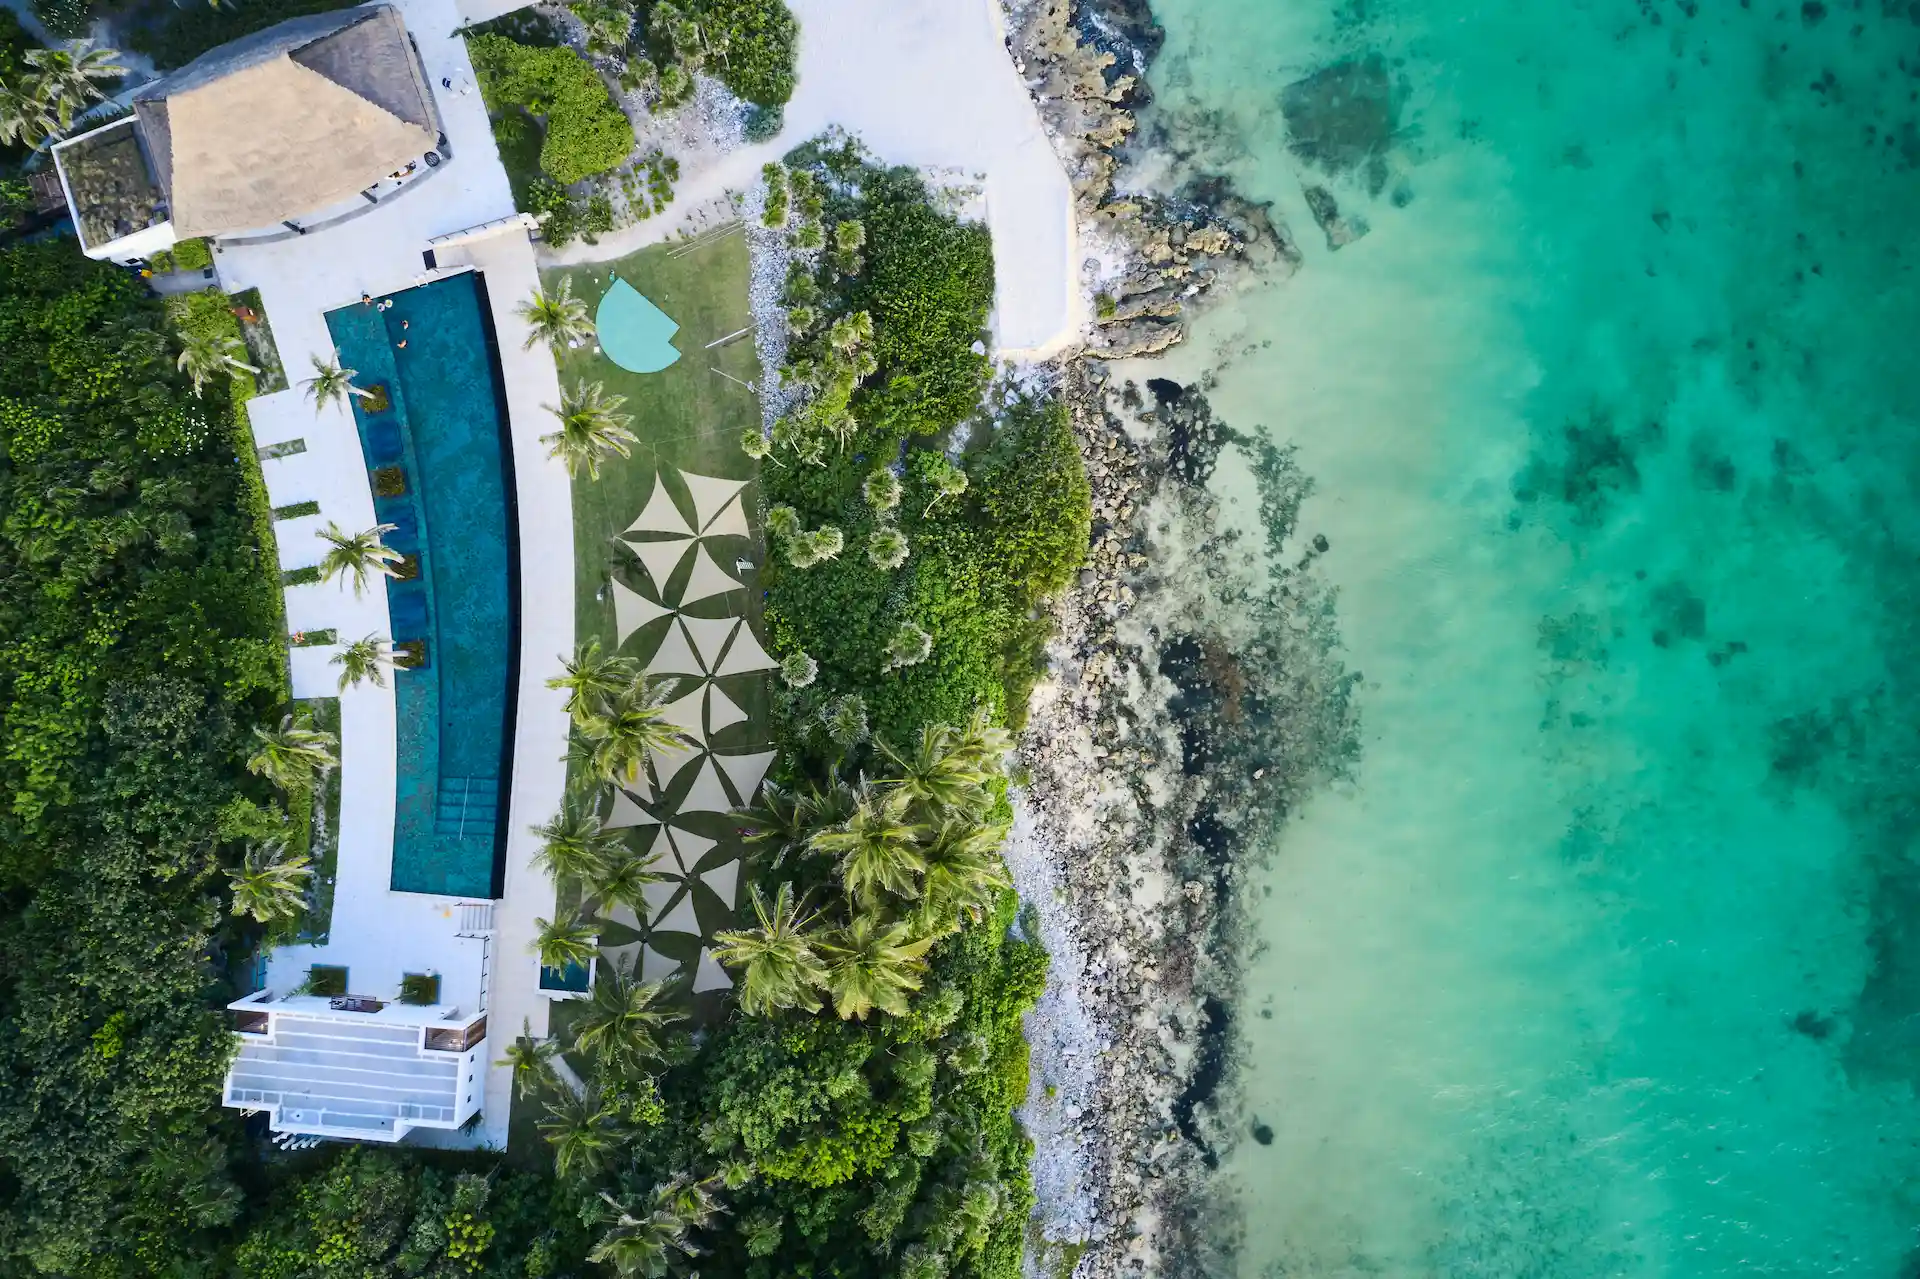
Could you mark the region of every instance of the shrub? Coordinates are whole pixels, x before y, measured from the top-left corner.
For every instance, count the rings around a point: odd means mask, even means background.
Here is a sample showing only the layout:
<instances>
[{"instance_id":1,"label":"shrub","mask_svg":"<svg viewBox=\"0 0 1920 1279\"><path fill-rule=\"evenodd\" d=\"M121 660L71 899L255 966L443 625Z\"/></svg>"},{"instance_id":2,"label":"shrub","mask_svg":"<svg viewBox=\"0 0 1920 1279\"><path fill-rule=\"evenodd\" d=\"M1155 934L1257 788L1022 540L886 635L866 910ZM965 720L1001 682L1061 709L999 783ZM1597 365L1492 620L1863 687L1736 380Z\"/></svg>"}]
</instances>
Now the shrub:
<instances>
[{"instance_id":1,"label":"shrub","mask_svg":"<svg viewBox=\"0 0 1920 1279\"><path fill-rule=\"evenodd\" d=\"M388 466L375 469L372 474L372 489L374 497L397 497L405 495L408 491L408 484L404 468L399 466Z\"/></svg>"},{"instance_id":2,"label":"shrub","mask_svg":"<svg viewBox=\"0 0 1920 1279\"><path fill-rule=\"evenodd\" d=\"M438 1003L441 980L438 974L407 973L402 976L398 1001L404 1004L419 1006L429 1006Z\"/></svg>"},{"instance_id":3,"label":"shrub","mask_svg":"<svg viewBox=\"0 0 1920 1279\"><path fill-rule=\"evenodd\" d=\"M397 668L415 669L426 666L428 652L427 643L424 639L402 640L394 645L393 663Z\"/></svg>"},{"instance_id":4,"label":"shrub","mask_svg":"<svg viewBox=\"0 0 1920 1279\"><path fill-rule=\"evenodd\" d=\"M726 61L712 70L734 94L760 107L779 109L793 96L797 24L782 0L702 0L691 6L709 44L725 45Z\"/></svg>"},{"instance_id":5,"label":"shrub","mask_svg":"<svg viewBox=\"0 0 1920 1279\"><path fill-rule=\"evenodd\" d=\"M316 566L305 566L287 571L282 574L282 583L286 586L294 586L318 583L322 580L321 569Z\"/></svg>"},{"instance_id":6,"label":"shrub","mask_svg":"<svg viewBox=\"0 0 1920 1279\"><path fill-rule=\"evenodd\" d=\"M372 383L363 388L367 394L360 401L360 406L363 412L369 414L376 414L388 411L391 407L390 391L387 382L382 381Z\"/></svg>"},{"instance_id":7,"label":"shrub","mask_svg":"<svg viewBox=\"0 0 1920 1279\"><path fill-rule=\"evenodd\" d=\"M213 255L208 241L204 238L194 238L178 242L173 249L173 258L176 268L183 271L192 271L201 270L213 266Z\"/></svg>"},{"instance_id":8,"label":"shrub","mask_svg":"<svg viewBox=\"0 0 1920 1279\"><path fill-rule=\"evenodd\" d=\"M305 987L308 994L327 998L344 996L348 989L348 970L344 967L321 965L315 965L309 968Z\"/></svg>"},{"instance_id":9,"label":"shrub","mask_svg":"<svg viewBox=\"0 0 1920 1279\"><path fill-rule=\"evenodd\" d=\"M617 105L597 71L570 47L532 47L498 35L471 35L467 41L480 85L490 108L498 114L515 105L544 118L546 134L540 150L540 167L563 186L620 167L637 144L631 123Z\"/></svg>"},{"instance_id":10,"label":"shrub","mask_svg":"<svg viewBox=\"0 0 1920 1279\"><path fill-rule=\"evenodd\" d=\"M272 508L272 515L275 520L287 520L319 514L320 504L313 499Z\"/></svg>"}]
</instances>

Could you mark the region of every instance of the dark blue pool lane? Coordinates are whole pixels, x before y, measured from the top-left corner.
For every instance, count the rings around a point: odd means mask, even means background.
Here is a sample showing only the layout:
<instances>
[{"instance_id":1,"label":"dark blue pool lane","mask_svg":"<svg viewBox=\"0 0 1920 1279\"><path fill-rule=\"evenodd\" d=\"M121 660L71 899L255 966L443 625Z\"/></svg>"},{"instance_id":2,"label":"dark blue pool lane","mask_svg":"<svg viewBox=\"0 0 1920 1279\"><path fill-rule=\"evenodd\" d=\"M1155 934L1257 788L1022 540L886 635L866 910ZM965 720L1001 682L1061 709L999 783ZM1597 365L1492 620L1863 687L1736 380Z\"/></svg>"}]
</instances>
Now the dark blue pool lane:
<instances>
[{"instance_id":1,"label":"dark blue pool lane","mask_svg":"<svg viewBox=\"0 0 1920 1279\"><path fill-rule=\"evenodd\" d=\"M418 640L425 650L421 666L396 672L398 788L391 887L401 891L493 898L499 892L504 850L517 642L517 560L511 471L496 349L481 276L468 273L391 295L392 307L353 305L326 316L343 366L358 370L357 385L386 392L386 408L355 402L354 415L373 480L377 518L394 526L388 544L418 559L416 576L387 584L394 642L404 647Z\"/></svg>"}]
</instances>

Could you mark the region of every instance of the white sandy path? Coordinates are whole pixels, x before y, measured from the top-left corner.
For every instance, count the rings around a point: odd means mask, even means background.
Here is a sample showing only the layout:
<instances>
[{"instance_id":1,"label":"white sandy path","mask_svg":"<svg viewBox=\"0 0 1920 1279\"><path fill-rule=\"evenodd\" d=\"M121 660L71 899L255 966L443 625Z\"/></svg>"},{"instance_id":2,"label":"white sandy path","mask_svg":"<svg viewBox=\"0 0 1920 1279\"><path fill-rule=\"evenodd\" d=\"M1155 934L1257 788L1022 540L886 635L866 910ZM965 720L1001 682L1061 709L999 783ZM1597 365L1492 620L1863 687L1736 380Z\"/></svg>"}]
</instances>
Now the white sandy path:
<instances>
[{"instance_id":1,"label":"white sandy path","mask_svg":"<svg viewBox=\"0 0 1920 1279\"><path fill-rule=\"evenodd\" d=\"M470 264L484 272L501 352L515 475L521 558L521 647L505 881L483 967L480 939L455 938L457 898L390 891L396 780L395 705L392 690L363 685L342 697L342 802L335 907L328 947L286 947L271 956L268 984L288 989L313 962L345 963L371 982L433 967L443 972L443 1000L476 1008L485 971L490 1060L497 1061L526 1018L537 1036L546 1034L549 1002L537 990L538 966L529 951L535 917L552 912L553 886L529 861L538 845L529 828L553 815L563 792L567 725L562 694L543 687L560 654L572 650L574 603L572 565L571 498L566 472L537 441L550 419L540 406L560 399L557 369L545 349L521 350L525 327L511 309L538 284L533 248L517 230L443 254L446 265ZM429 240L511 215L511 191L478 92L456 90L473 79L455 0L395 0L420 51L454 156L427 180L344 223L275 243L223 247L218 260L221 284L232 292L258 286L290 379L307 376L312 356L333 353L323 313L360 297L406 288L421 279ZM261 443L304 437L308 452L263 465L274 503L318 499L323 517L280 524L282 564L291 567L319 559L301 532L330 518L353 530L373 523L372 497L357 434L346 410L334 406L318 418L297 389L253 400L248 407ZM344 638L389 631L384 588L360 600L327 584L288 590L289 624L295 629L334 626ZM486 1080L483 1124L470 1136L417 1131L411 1141L505 1147L511 1096L511 1070L492 1065ZM295 695L332 694L331 649L294 652Z\"/></svg>"},{"instance_id":2,"label":"white sandy path","mask_svg":"<svg viewBox=\"0 0 1920 1279\"><path fill-rule=\"evenodd\" d=\"M666 213L602 238L597 245L576 244L543 256L558 264L604 261L670 238L684 227L686 214L753 186L763 165L834 124L856 134L884 162L982 175L986 220L993 237L997 284L993 329L998 353L1009 359L1044 358L1073 343L1085 319L1079 284L1079 252L1070 183L1007 53L998 0L788 0L800 24L797 88L777 139L731 153L682 181ZM484 1L489 12L500 9L499 0Z\"/></svg>"}]
</instances>

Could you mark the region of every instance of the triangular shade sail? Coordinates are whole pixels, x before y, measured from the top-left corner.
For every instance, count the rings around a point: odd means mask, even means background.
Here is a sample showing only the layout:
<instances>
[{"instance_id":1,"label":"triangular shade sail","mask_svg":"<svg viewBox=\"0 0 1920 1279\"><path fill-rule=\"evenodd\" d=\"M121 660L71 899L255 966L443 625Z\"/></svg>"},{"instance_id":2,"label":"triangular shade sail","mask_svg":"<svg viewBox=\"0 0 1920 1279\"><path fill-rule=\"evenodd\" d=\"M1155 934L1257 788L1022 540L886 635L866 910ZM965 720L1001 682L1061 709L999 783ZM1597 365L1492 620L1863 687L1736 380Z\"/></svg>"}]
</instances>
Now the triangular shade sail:
<instances>
[{"instance_id":1,"label":"triangular shade sail","mask_svg":"<svg viewBox=\"0 0 1920 1279\"><path fill-rule=\"evenodd\" d=\"M659 716L662 721L684 731L696 741L703 740L705 735L702 719L703 686L696 684L691 690L674 700L659 707Z\"/></svg>"},{"instance_id":2,"label":"triangular shade sail","mask_svg":"<svg viewBox=\"0 0 1920 1279\"><path fill-rule=\"evenodd\" d=\"M729 727L745 721L749 716L716 685L709 685L708 728L709 735L718 733Z\"/></svg>"},{"instance_id":3,"label":"triangular shade sail","mask_svg":"<svg viewBox=\"0 0 1920 1279\"><path fill-rule=\"evenodd\" d=\"M765 775L776 756L776 752L767 751L749 754L713 756L726 776L741 804L751 803Z\"/></svg>"},{"instance_id":4,"label":"triangular shade sail","mask_svg":"<svg viewBox=\"0 0 1920 1279\"><path fill-rule=\"evenodd\" d=\"M668 839L675 851L675 857L685 872L690 873L709 852L717 845L717 841L685 830L668 827Z\"/></svg>"},{"instance_id":5,"label":"triangular shade sail","mask_svg":"<svg viewBox=\"0 0 1920 1279\"><path fill-rule=\"evenodd\" d=\"M681 477L692 497L696 512L696 526L704 530L746 485L747 481L716 478L682 471Z\"/></svg>"},{"instance_id":6,"label":"triangular shade sail","mask_svg":"<svg viewBox=\"0 0 1920 1279\"><path fill-rule=\"evenodd\" d=\"M679 804L679 811L683 813L708 812L726 812L731 810L732 805L721 783L719 775L710 756L702 764L694 782L688 793Z\"/></svg>"},{"instance_id":7,"label":"triangular shade sail","mask_svg":"<svg viewBox=\"0 0 1920 1279\"><path fill-rule=\"evenodd\" d=\"M641 962L643 946L637 942L621 946L602 949L600 967L602 971L625 969L631 964ZM617 922L626 923L618 917L623 913L617 908L613 915ZM630 918L632 913L625 912ZM628 923L627 927L636 927Z\"/></svg>"},{"instance_id":8,"label":"triangular shade sail","mask_svg":"<svg viewBox=\"0 0 1920 1279\"><path fill-rule=\"evenodd\" d=\"M718 666L710 669L713 675L720 676L743 674L776 668L778 664L762 647L748 626L743 626L732 647Z\"/></svg>"},{"instance_id":9,"label":"triangular shade sail","mask_svg":"<svg viewBox=\"0 0 1920 1279\"><path fill-rule=\"evenodd\" d=\"M692 573L680 597L681 606L727 593L742 588L743 584L716 563L703 542L697 544Z\"/></svg>"},{"instance_id":10,"label":"triangular shade sail","mask_svg":"<svg viewBox=\"0 0 1920 1279\"><path fill-rule=\"evenodd\" d=\"M733 984L732 980L723 967L713 956L712 952L703 947L700 954L692 989L696 994L732 988Z\"/></svg>"},{"instance_id":11,"label":"triangular shade sail","mask_svg":"<svg viewBox=\"0 0 1920 1279\"><path fill-rule=\"evenodd\" d=\"M728 502L710 524L704 527L700 535L704 538L728 536L741 537L751 536L743 507L743 500Z\"/></svg>"},{"instance_id":12,"label":"triangular shade sail","mask_svg":"<svg viewBox=\"0 0 1920 1279\"><path fill-rule=\"evenodd\" d=\"M689 540L639 541L627 541L623 543L640 561L651 579L656 593L664 599L668 582L679 565L688 548L698 544Z\"/></svg>"},{"instance_id":13,"label":"triangular shade sail","mask_svg":"<svg viewBox=\"0 0 1920 1279\"><path fill-rule=\"evenodd\" d=\"M678 932L699 935L700 927L693 905L691 892L682 894L670 910L652 926L654 932Z\"/></svg>"},{"instance_id":14,"label":"triangular shade sail","mask_svg":"<svg viewBox=\"0 0 1920 1279\"><path fill-rule=\"evenodd\" d=\"M670 615L671 610L639 594L616 579L611 579L610 584L613 597L616 625L616 645L622 645L636 631L661 618Z\"/></svg>"},{"instance_id":15,"label":"triangular shade sail","mask_svg":"<svg viewBox=\"0 0 1920 1279\"><path fill-rule=\"evenodd\" d=\"M718 663L729 639L740 622L736 618L707 619L683 616L681 620L692 642L703 672L712 668Z\"/></svg>"},{"instance_id":16,"label":"triangular shade sail","mask_svg":"<svg viewBox=\"0 0 1920 1279\"><path fill-rule=\"evenodd\" d=\"M675 974L681 966L681 962L643 945L641 949L640 978L642 982L653 984L664 982Z\"/></svg>"},{"instance_id":17,"label":"triangular shade sail","mask_svg":"<svg viewBox=\"0 0 1920 1279\"><path fill-rule=\"evenodd\" d=\"M671 500L661 479L656 476L651 496L643 511L627 529L627 533L667 533L685 537L692 536L694 531Z\"/></svg>"},{"instance_id":18,"label":"triangular shade sail","mask_svg":"<svg viewBox=\"0 0 1920 1279\"><path fill-rule=\"evenodd\" d=\"M700 878L721 900L731 911L735 904L740 863L737 858L701 873Z\"/></svg>"},{"instance_id":19,"label":"triangular shade sail","mask_svg":"<svg viewBox=\"0 0 1920 1279\"><path fill-rule=\"evenodd\" d=\"M664 912L669 904L680 890L681 885L673 879L652 882L643 886L643 897L650 927ZM665 874L670 873L668 868L662 868L660 873Z\"/></svg>"},{"instance_id":20,"label":"triangular shade sail","mask_svg":"<svg viewBox=\"0 0 1920 1279\"><path fill-rule=\"evenodd\" d=\"M641 931L641 924L630 907L625 903L618 903L611 908L606 917L614 923L635 932ZM627 947L606 950L605 955L611 961L628 952Z\"/></svg>"},{"instance_id":21,"label":"triangular shade sail","mask_svg":"<svg viewBox=\"0 0 1920 1279\"><path fill-rule=\"evenodd\" d=\"M696 746L673 745L665 748L650 747L648 753L653 765L656 783L663 792L670 788L680 772L691 758L701 753L700 748Z\"/></svg>"},{"instance_id":22,"label":"triangular shade sail","mask_svg":"<svg viewBox=\"0 0 1920 1279\"><path fill-rule=\"evenodd\" d=\"M668 627L660 644L645 664L646 673L650 676L677 675L702 675L705 669L689 643L681 626L676 624Z\"/></svg>"},{"instance_id":23,"label":"triangular shade sail","mask_svg":"<svg viewBox=\"0 0 1920 1279\"><path fill-rule=\"evenodd\" d=\"M648 813L623 789L613 788L611 810L602 825L607 829L623 829L658 824L658 819ZM643 772L638 778L636 789L647 786Z\"/></svg>"}]
</instances>

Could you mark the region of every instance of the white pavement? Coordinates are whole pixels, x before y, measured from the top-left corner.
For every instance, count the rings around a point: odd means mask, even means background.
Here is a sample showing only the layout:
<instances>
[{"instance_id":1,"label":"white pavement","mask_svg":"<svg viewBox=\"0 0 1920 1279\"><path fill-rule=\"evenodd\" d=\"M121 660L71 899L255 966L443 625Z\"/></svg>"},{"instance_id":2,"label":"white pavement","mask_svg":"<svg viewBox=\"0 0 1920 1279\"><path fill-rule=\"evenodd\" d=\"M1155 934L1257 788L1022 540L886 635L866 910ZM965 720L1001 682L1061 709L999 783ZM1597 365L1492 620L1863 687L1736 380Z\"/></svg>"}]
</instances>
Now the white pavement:
<instances>
[{"instance_id":1,"label":"white pavement","mask_svg":"<svg viewBox=\"0 0 1920 1279\"><path fill-rule=\"evenodd\" d=\"M269 959L268 985L284 993L316 962L353 968L355 992L386 996L400 971L441 971L444 1002L488 1012L490 1058L497 1061L525 1019L545 1035L548 1003L537 991L537 964L528 949L535 917L553 909L552 885L528 862L536 846L528 827L553 815L563 790L566 725L562 697L542 685L558 654L571 651L573 636L572 522L569 479L536 438L547 430L542 403L559 400L558 371L546 350L521 351L524 329L510 309L538 283L534 254L523 230L512 228L444 255L443 267L469 265L484 271L504 367L520 529L522 643L504 894L494 911L491 938L459 938L459 899L390 890L396 783L396 708L392 690L362 685L342 695L342 804L335 904L328 946L283 948ZM321 548L303 534L332 520L353 531L372 526L375 512L358 434L346 409L333 405L317 416L297 387L316 357L333 358L325 311L424 281L427 241L514 214L510 189L479 94L457 90L473 80L454 0L395 0L422 56L453 156L439 170L350 220L283 241L220 246L216 260L222 285L231 292L258 287L293 389L251 401L249 411L260 445L301 438L307 451L262 463L273 504L318 500L322 515L278 524L282 564L291 568L317 562ZM383 586L356 600L351 591L327 584L287 590L288 621L293 631L332 627L348 642L368 633L391 635ZM505 1146L511 1093L510 1070L490 1065L479 1144ZM294 650L294 694L301 697L334 694L333 648Z\"/></svg>"},{"instance_id":2,"label":"white pavement","mask_svg":"<svg viewBox=\"0 0 1920 1279\"><path fill-rule=\"evenodd\" d=\"M981 181L987 222L993 238L997 287L992 327L998 352L1004 358L1045 358L1075 342L1086 319L1079 281L1079 251L1071 185L1007 52L998 0L788 0L800 25L796 90L777 139L730 153L683 179L667 212L628 228L542 256L556 265L604 261L673 237L687 225L675 212L701 208L755 185L763 165L835 124L857 135L882 162L956 171ZM514 7L503 0L465 0L495 13Z\"/></svg>"}]
</instances>

